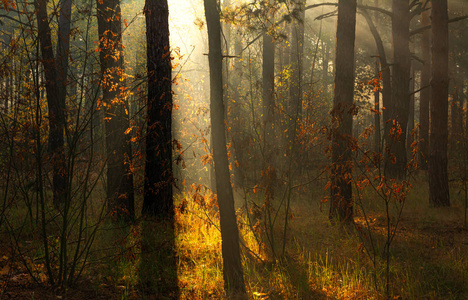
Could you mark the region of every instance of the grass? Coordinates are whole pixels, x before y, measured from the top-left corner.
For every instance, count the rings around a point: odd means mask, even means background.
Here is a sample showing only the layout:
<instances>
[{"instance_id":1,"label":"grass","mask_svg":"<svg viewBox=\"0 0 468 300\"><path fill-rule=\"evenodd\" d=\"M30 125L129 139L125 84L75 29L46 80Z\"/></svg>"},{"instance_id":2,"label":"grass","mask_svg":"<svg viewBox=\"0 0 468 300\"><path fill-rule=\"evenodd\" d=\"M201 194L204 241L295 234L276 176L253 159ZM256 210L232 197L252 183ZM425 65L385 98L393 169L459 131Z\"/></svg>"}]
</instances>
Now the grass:
<instances>
[{"instance_id":1,"label":"grass","mask_svg":"<svg viewBox=\"0 0 468 300\"><path fill-rule=\"evenodd\" d=\"M375 267L372 262L373 254L356 232L345 233L330 225L326 209L321 210L322 185L317 183L310 195L298 191L293 194L291 205L292 215L288 231L285 257L272 258L265 245L259 245L247 222L245 211L241 209L244 201L240 199L236 202L239 213L240 230L245 247L241 247L243 254L244 275L249 299L381 299L385 292L385 266L382 254L386 221L379 201L370 189L363 194L363 202L369 221L370 229L377 245L375 255ZM96 294L106 291L116 299L164 299L164 278L176 275L166 272L167 266L155 263L169 257L162 242L173 236L176 253L175 262L180 299L219 299L224 297L220 233L218 229L218 213L210 193L202 193L200 198L187 193L179 195L178 204L185 203L177 209L174 234L162 229L161 224L140 222L133 225L117 228L111 223L103 224L98 233L83 279L88 282ZM441 209L429 208L428 203L428 188L421 176L415 178L390 252L391 258L391 296L397 299L468 299L468 246L467 231L463 227L463 193L457 193L457 183L452 184L452 207ZM146 257L142 256L145 238L150 255ZM281 222L274 228L275 235L282 236ZM262 202L261 195L248 195L253 201ZM357 212L356 221L362 223L363 216ZM145 291L145 285L152 285L152 291ZM22 237L26 238L31 235L27 229ZM19 209L18 216L26 214L25 210ZM31 256L33 260L42 255L38 250L37 255ZM28 250L35 245L28 244ZM140 279L147 278L149 283Z\"/></svg>"}]
</instances>

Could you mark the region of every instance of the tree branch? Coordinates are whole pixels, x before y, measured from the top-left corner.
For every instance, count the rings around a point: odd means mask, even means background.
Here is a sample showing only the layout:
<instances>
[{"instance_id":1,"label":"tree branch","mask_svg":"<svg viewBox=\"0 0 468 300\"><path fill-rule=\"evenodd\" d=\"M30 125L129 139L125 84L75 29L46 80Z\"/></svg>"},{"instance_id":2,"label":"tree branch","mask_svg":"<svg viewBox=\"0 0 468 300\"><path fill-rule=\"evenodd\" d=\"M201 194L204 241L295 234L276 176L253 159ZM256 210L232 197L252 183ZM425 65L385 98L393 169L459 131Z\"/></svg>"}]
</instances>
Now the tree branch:
<instances>
[{"instance_id":1,"label":"tree branch","mask_svg":"<svg viewBox=\"0 0 468 300\"><path fill-rule=\"evenodd\" d=\"M430 29L431 27L431 25L428 25L414 30L410 32L410 36L411 36L422 33L426 30ZM468 15L463 15L465 16L462 16L454 18L448 20L448 23L451 23L463 20L468 18Z\"/></svg>"}]
</instances>

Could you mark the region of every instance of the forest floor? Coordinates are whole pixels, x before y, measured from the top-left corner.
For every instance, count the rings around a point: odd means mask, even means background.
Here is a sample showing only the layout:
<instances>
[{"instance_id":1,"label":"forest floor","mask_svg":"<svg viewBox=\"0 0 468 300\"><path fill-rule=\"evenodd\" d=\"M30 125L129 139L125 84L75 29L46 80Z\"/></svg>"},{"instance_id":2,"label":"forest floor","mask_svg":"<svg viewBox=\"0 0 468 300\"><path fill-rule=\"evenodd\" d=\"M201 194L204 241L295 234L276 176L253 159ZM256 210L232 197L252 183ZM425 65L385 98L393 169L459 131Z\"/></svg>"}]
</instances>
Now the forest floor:
<instances>
[{"instance_id":1,"label":"forest floor","mask_svg":"<svg viewBox=\"0 0 468 300\"><path fill-rule=\"evenodd\" d=\"M387 220L384 206L371 191L365 195L363 208L357 211L355 219L358 230L352 230L346 233L330 225L327 215L327 205L322 203L323 187L318 185L313 198L297 192L291 202L291 213L288 218L289 225L286 235L286 244L283 249L283 223L279 221L273 228L276 257L285 250L281 259L275 259L269 245L259 245L245 217L240 223L240 230L242 235L244 275L249 299L384 299L386 292L386 267L385 244L387 240L387 224L398 224L395 236L390 246L389 293L391 299L468 299L468 232L464 226L464 199L456 186L452 186L452 206L447 208L430 208L427 204L427 188L418 187L409 193L403 212L399 218L395 213ZM3 233L0 237L0 299L165 299L141 292L138 276L138 258L130 261L123 256L89 266L79 282L65 291L53 288L46 283L45 275L37 275L42 284L35 283L25 267L24 260L30 258L19 255L12 245L29 241L12 241L8 235ZM221 245L220 235L216 225L217 212L215 207L207 205L214 200L208 195L203 195L205 201L196 201L192 194L184 194L184 198L188 203L186 209L177 211L177 231L178 279L181 299L223 299L222 259L220 255ZM260 208L262 200L259 195L249 194L248 198L252 206L256 201ZM237 207L241 210L245 200L244 194L237 190ZM106 238L101 238L96 247L106 244ZM138 253L138 243L134 243L134 253ZM257 234L265 236L265 232L258 228ZM284 218L285 214L280 211L277 219ZM132 230L138 231L136 224ZM364 218L364 209L368 222Z\"/></svg>"}]
</instances>

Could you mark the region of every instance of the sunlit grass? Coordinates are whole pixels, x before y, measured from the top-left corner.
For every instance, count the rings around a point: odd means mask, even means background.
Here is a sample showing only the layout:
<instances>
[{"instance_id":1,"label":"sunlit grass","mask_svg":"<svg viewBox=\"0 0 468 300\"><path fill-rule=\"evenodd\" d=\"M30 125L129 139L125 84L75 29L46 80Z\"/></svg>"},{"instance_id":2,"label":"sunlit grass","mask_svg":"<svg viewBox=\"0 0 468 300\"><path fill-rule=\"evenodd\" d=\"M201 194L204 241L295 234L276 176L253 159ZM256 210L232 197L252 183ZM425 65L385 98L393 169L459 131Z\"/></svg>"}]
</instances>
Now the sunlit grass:
<instances>
[{"instance_id":1,"label":"sunlit grass","mask_svg":"<svg viewBox=\"0 0 468 300\"><path fill-rule=\"evenodd\" d=\"M237 201L243 258L244 276L249 299L381 299L385 293L385 261L382 252L385 239L385 218L374 192L370 191L364 193L363 205L367 210L370 228L365 228L362 213L356 213L356 223L360 225L362 234L373 235L376 244L375 253L365 247L357 232L352 231L345 233L330 225L326 209L320 205L321 185L317 184L315 198L311 199L300 193L293 194L291 208L294 216L288 229L285 256L273 258L265 245L259 244L247 221L241 201ZM390 253L390 296L405 299L463 299L468 297L468 257L467 232L463 227L462 198L453 197L453 208L435 209L427 206L427 187L418 183L409 195ZM221 240L219 229L219 215L212 194L206 190L199 199L188 193L178 195L175 221L178 283L181 299L221 299L225 297L222 267ZM119 228L109 222L101 226L90 256L90 262L82 276L96 283L95 289L111 288L124 299L153 299L141 292L141 280L140 276L142 228L140 223ZM282 227L279 223L276 234L281 235ZM261 196L255 195L255 201L261 201ZM26 214L20 209L17 214Z\"/></svg>"}]
</instances>

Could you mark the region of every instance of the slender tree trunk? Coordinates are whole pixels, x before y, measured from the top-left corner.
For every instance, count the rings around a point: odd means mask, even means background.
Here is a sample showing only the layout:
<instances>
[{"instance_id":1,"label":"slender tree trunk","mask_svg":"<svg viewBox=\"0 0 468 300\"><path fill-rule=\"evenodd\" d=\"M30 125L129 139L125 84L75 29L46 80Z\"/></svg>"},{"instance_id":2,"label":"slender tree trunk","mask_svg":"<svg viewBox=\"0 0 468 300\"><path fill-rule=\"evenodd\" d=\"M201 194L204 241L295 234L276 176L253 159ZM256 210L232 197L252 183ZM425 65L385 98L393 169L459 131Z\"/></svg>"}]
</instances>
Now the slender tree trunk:
<instances>
[{"instance_id":1,"label":"slender tree trunk","mask_svg":"<svg viewBox=\"0 0 468 300\"><path fill-rule=\"evenodd\" d=\"M296 19L291 27L292 34L291 49L291 70L290 95L290 106L291 104L290 112L293 117L292 123L289 130L291 135L294 133L295 122L302 122L302 116L303 105L302 100L302 90L303 60L304 38L304 33L305 11L304 12L305 3L303 0L299 0L294 8ZM290 136L291 141L296 138L294 136Z\"/></svg>"},{"instance_id":2,"label":"slender tree trunk","mask_svg":"<svg viewBox=\"0 0 468 300\"><path fill-rule=\"evenodd\" d=\"M124 132L129 128L127 97L125 95L125 87L122 83L124 79L123 57L120 0L97 0L97 13L101 71L102 102L105 109L105 121L107 161L107 198L109 211L115 220L134 220L134 202L133 175L130 168L132 157L131 145L129 139L129 135Z\"/></svg>"},{"instance_id":3,"label":"slender tree trunk","mask_svg":"<svg viewBox=\"0 0 468 300\"><path fill-rule=\"evenodd\" d=\"M335 84L333 108L331 113L332 117L332 155L330 208L329 217L332 221L336 220L348 224L353 224L353 212L352 187L350 178L352 175L352 150L349 146L349 142L352 138L352 134L354 106L353 102L354 88L354 58L356 15L356 9L357 5L356 0L339 0L338 5L338 16L336 40L335 77Z\"/></svg>"},{"instance_id":4,"label":"slender tree trunk","mask_svg":"<svg viewBox=\"0 0 468 300\"><path fill-rule=\"evenodd\" d=\"M463 138L464 134L468 128L464 127L464 117L465 111L468 109L464 108L465 106L465 96L464 92L465 84L465 80L463 76L463 73L460 73L460 86L459 90L460 108L460 113L459 124L461 132L461 135Z\"/></svg>"},{"instance_id":5,"label":"slender tree trunk","mask_svg":"<svg viewBox=\"0 0 468 300\"><path fill-rule=\"evenodd\" d=\"M381 153L381 135L380 100L380 93L381 95L380 87L375 87L374 90L374 124L375 128L374 139L374 153ZM375 68L375 75L378 80L380 80L381 76L380 64L378 59L376 59ZM377 25L379 18L378 11L375 11L374 16L375 22ZM379 7L379 1L375 0L374 5L375 7Z\"/></svg>"},{"instance_id":6,"label":"slender tree trunk","mask_svg":"<svg viewBox=\"0 0 468 300\"><path fill-rule=\"evenodd\" d=\"M414 120L415 122L415 94L413 93L415 89L415 75L414 64L413 62L411 69L412 77L411 75L410 86L410 90L411 94L410 98L409 109L408 122L406 135L406 139L407 147L408 151L411 151L411 147L413 140L413 132L415 125Z\"/></svg>"},{"instance_id":7,"label":"slender tree trunk","mask_svg":"<svg viewBox=\"0 0 468 300\"><path fill-rule=\"evenodd\" d=\"M374 124L375 128L374 139L374 152L379 153L381 152L381 136L380 111L380 91L378 87L375 87L374 90ZM375 71L376 77L376 78L380 79L380 65L378 61L376 61Z\"/></svg>"},{"instance_id":8,"label":"slender tree trunk","mask_svg":"<svg viewBox=\"0 0 468 300\"><path fill-rule=\"evenodd\" d=\"M432 34L433 38L432 47L432 66L431 89L432 94L431 109L430 143L429 170L429 196L430 204L435 207L446 206L450 206L447 165L448 161L447 156L448 132L448 87L449 83L448 70L448 49L449 51L447 0L434 0L432 3Z\"/></svg>"},{"instance_id":9,"label":"slender tree trunk","mask_svg":"<svg viewBox=\"0 0 468 300\"><path fill-rule=\"evenodd\" d=\"M231 127L231 136L236 162L234 168L234 184L239 187L244 187L244 178L243 169L245 166L245 161L242 146L241 148L242 132L241 103L241 96L240 92L241 88L242 56L242 44L241 37L236 32L235 39L235 56L236 56L234 64L233 81L233 98L231 102L231 109L229 114Z\"/></svg>"},{"instance_id":10,"label":"slender tree trunk","mask_svg":"<svg viewBox=\"0 0 468 300\"><path fill-rule=\"evenodd\" d=\"M234 205L233 193L230 178L226 145L224 114L222 67L221 32L220 19L216 0L204 0L206 20L208 30L209 48L209 52L208 56L210 69L210 110L213 140L213 146L218 204L220 213L220 223L222 243L223 270L225 290L229 296L236 295L245 295L245 290L239 243L239 235Z\"/></svg>"},{"instance_id":11,"label":"slender tree trunk","mask_svg":"<svg viewBox=\"0 0 468 300\"><path fill-rule=\"evenodd\" d=\"M35 0L38 28L38 35L42 56L42 60L45 76L45 84L47 95L47 99L49 115L49 149L50 157L53 167L53 199L54 205L58 208L66 200L66 187L67 183L66 174L66 166L64 148L65 109L60 102L59 93L59 89L57 81L57 66L53 51L50 26L49 25L46 0Z\"/></svg>"},{"instance_id":12,"label":"slender tree trunk","mask_svg":"<svg viewBox=\"0 0 468 300\"><path fill-rule=\"evenodd\" d=\"M59 92L60 102L63 108L65 108L65 104L66 98L67 93L69 60L70 39L71 29L71 14L72 0L62 0L60 3L60 12L58 32L57 51L58 72Z\"/></svg>"},{"instance_id":13,"label":"slender tree trunk","mask_svg":"<svg viewBox=\"0 0 468 300\"><path fill-rule=\"evenodd\" d=\"M321 78L322 82L322 91L323 99L326 99L328 95L328 69L329 65L330 53L328 43L324 40L323 33L322 35L322 74ZM313 84L313 82L310 83Z\"/></svg>"},{"instance_id":14,"label":"slender tree trunk","mask_svg":"<svg viewBox=\"0 0 468 300\"><path fill-rule=\"evenodd\" d=\"M263 76L263 119L265 134L264 136L265 156L267 164L271 166L273 150L271 151L272 146L276 144L274 140L275 138L273 120L274 122L274 108L275 104L274 99L274 75L275 53L274 45L272 36L271 36L266 33L263 36L263 60L262 64Z\"/></svg>"},{"instance_id":15,"label":"slender tree trunk","mask_svg":"<svg viewBox=\"0 0 468 300\"><path fill-rule=\"evenodd\" d=\"M387 57L383 42L379 33L376 26L367 11L363 11L362 14L365 18L376 43L377 50L379 55L380 67L380 71L382 75L382 84L383 82L382 93L383 111L382 113L384 130L385 152L385 166L387 166L391 163L390 161L389 148L391 144L391 139L389 134L391 127L393 123L391 119L393 103L392 94L392 85L390 67Z\"/></svg>"},{"instance_id":16,"label":"slender tree trunk","mask_svg":"<svg viewBox=\"0 0 468 300\"><path fill-rule=\"evenodd\" d=\"M460 142L463 135L463 111L462 92L462 88L463 88L461 84L463 80L456 64L457 63L453 63L452 79L453 85L452 99L451 112L451 132L452 140L456 145Z\"/></svg>"},{"instance_id":17,"label":"slender tree trunk","mask_svg":"<svg viewBox=\"0 0 468 300\"><path fill-rule=\"evenodd\" d=\"M431 71L431 53L430 49L431 41L431 30L425 30L422 35L421 42L421 50L423 62L421 73L421 79L420 106L420 136L421 140L420 145L420 168L426 171L428 167L427 162L429 156L429 111L431 95L430 81ZM421 26L430 26L430 11L424 11L421 16Z\"/></svg>"},{"instance_id":18,"label":"slender tree trunk","mask_svg":"<svg viewBox=\"0 0 468 300\"><path fill-rule=\"evenodd\" d=\"M275 126L274 122L275 118L274 109L275 104L274 93L275 50L272 36L271 36L264 32L263 39L263 58L262 62L263 90L263 113L264 135L264 139L263 146L264 152L263 179L265 183L265 200L268 206L274 197L274 184L276 180L276 168L274 156L274 148L276 144Z\"/></svg>"}]
</instances>

